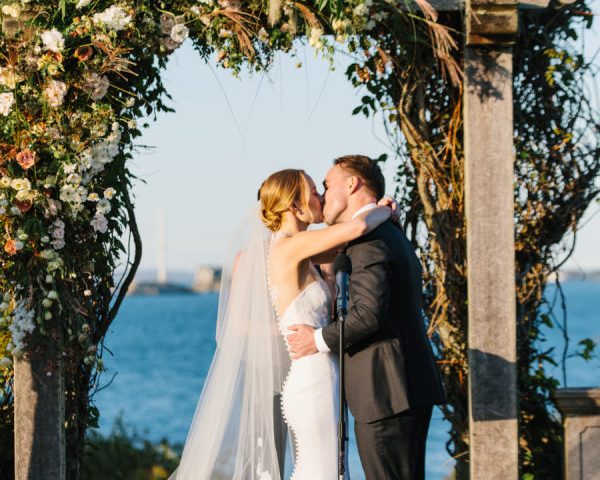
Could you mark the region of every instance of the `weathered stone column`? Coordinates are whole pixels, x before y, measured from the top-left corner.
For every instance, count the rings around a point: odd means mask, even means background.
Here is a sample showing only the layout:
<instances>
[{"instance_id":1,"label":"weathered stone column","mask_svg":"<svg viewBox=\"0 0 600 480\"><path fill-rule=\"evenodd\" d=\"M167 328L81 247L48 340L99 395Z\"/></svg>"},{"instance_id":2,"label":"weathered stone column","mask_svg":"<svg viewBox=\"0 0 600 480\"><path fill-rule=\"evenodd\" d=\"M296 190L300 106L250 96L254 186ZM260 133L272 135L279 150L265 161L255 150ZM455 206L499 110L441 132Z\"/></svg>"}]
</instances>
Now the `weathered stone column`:
<instances>
[{"instance_id":1,"label":"weathered stone column","mask_svg":"<svg viewBox=\"0 0 600 480\"><path fill-rule=\"evenodd\" d=\"M64 368L62 360L55 361L50 357L37 353L31 360L16 358L14 364L14 375L15 449L15 480L64 480L66 476L65 447L65 431Z\"/></svg>"},{"instance_id":2,"label":"weathered stone column","mask_svg":"<svg viewBox=\"0 0 600 480\"><path fill-rule=\"evenodd\" d=\"M563 416L564 434L564 476L565 480L600 480L600 388L566 388L557 390L555 398L557 405Z\"/></svg>"},{"instance_id":3,"label":"weathered stone column","mask_svg":"<svg viewBox=\"0 0 600 480\"><path fill-rule=\"evenodd\" d=\"M464 117L465 151L465 199L467 238L468 291L469 410L470 418L470 480L518 480L518 436L517 403L515 270L514 235L513 165L512 52L509 44L517 31L517 1L476 3L467 1L467 45L465 51Z\"/></svg>"}]
</instances>

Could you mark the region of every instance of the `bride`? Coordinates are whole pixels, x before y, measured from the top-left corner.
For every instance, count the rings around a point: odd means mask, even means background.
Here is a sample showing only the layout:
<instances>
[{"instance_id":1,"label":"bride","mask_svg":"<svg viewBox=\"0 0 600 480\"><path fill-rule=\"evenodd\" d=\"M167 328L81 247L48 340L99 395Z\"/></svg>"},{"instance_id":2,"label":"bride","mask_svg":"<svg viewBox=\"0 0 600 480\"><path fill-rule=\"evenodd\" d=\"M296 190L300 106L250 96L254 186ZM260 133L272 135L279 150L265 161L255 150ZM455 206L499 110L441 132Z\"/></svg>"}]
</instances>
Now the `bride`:
<instances>
[{"instance_id":1,"label":"bride","mask_svg":"<svg viewBox=\"0 0 600 480\"><path fill-rule=\"evenodd\" d=\"M312 179L302 170L287 169L274 173L263 182L259 192L259 205L252 209L230 245L230 260L223 269L216 334L217 348L187 436L179 466L168 480L250 480L277 480L284 477L287 429L292 440L294 465L291 480L330 480L337 477L337 380L337 359L333 353L321 353L291 361L285 338L288 325L303 323L319 328L330 322L333 298L332 285L322 277L315 264L328 264L344 244L371 231L390 217L392 201L384 198L379 206L347 222L318 230L308 230L308 225L322 222L322 200Z\"/></svg>"}]
</instances>

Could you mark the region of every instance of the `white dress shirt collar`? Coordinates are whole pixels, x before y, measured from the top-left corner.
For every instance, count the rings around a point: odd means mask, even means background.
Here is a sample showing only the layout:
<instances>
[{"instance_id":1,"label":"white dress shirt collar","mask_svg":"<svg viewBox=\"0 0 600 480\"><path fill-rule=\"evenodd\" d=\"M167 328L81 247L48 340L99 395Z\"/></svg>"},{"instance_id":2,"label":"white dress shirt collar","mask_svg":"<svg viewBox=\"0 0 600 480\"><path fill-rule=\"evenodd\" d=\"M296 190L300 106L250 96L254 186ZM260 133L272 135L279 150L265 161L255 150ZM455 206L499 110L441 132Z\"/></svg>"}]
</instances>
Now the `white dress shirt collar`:
<instances>
[{"instance_id":1,"label":"white dress shirt collar","mask_svg":"<svg viewBox=\"0 0 600 480\"><path fill-rule=\"evenodd\" d=\"M375 203L370 203L366 205L365 205L362 207L357 211L356 211L352 217L352 219L356 218L359 215L364 212L372 209L377 207L377 204Z\"/></svg>"}]
</instances>

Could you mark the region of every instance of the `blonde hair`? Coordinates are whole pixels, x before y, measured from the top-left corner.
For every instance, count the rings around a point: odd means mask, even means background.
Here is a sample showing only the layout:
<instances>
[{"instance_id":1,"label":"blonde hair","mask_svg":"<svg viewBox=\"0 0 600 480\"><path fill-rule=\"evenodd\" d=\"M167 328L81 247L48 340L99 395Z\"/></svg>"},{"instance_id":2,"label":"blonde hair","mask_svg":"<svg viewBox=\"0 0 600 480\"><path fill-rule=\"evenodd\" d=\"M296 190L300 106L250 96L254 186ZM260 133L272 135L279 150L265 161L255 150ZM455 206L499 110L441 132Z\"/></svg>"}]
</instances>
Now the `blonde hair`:
<instances>
[{"instance_id":1,"label":"blonde hair","mask_svg":"<svg viewBox=\"0 0 600 480\"><path fill-rule=\"evenodd\" d=\"M306 173L302 170L292 169L286 169L271 174L262 184L259 191L259 197L261 204L261 218L266 227L272 231L278 231L281 227L284 212L290 209L294 202L300 201L302 209L307 206L310 193L306 177Z\"/></svg>"}]
</instances>

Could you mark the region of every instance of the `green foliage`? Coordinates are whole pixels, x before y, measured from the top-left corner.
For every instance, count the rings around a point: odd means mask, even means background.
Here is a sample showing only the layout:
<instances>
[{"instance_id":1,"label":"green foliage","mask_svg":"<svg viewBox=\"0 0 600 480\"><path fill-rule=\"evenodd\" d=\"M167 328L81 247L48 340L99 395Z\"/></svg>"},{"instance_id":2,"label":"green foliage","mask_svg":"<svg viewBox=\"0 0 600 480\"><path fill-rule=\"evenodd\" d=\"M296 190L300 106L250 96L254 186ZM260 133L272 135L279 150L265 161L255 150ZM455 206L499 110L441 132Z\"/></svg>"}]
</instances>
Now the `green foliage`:
<instances>
[{"instance_id":1,"label":"green foliage","mask_svg":"<svg viewBox=\"0 0 600 480\"><path fill-rule=\"evenodd\" d=\"M175 469L179 463L182 447L181 445L172 445L166 440L154 443L144 439L136 430L128 430L120 416L115 423L109 436L103 436L94 430L89 430L86 439L85 454L82 464L81 479L87 480L166 480Z\"/></svg>"}]
</instances>

